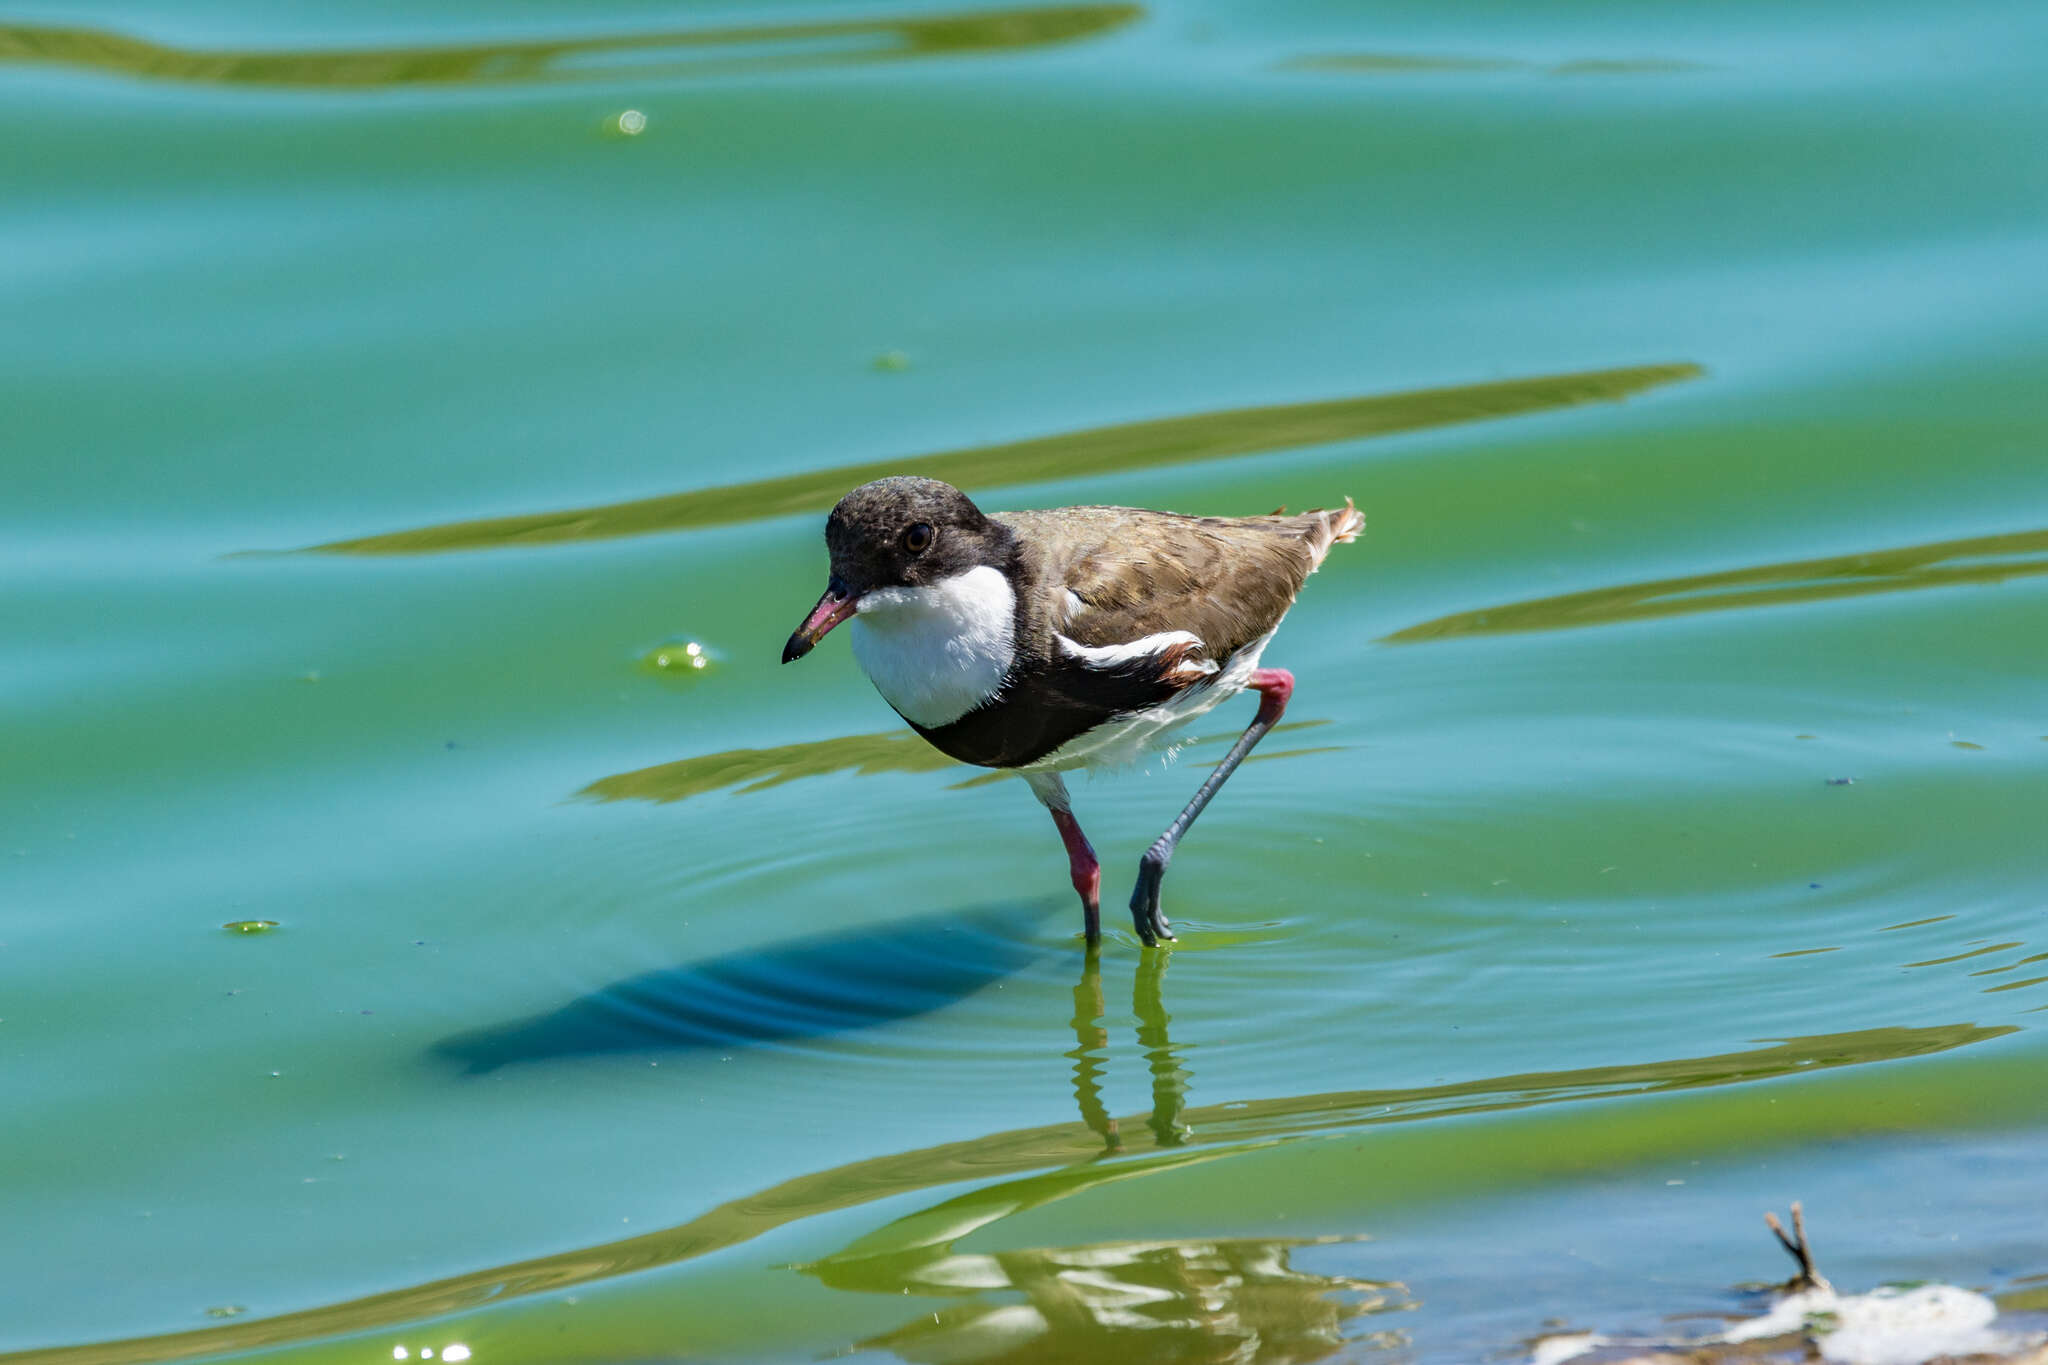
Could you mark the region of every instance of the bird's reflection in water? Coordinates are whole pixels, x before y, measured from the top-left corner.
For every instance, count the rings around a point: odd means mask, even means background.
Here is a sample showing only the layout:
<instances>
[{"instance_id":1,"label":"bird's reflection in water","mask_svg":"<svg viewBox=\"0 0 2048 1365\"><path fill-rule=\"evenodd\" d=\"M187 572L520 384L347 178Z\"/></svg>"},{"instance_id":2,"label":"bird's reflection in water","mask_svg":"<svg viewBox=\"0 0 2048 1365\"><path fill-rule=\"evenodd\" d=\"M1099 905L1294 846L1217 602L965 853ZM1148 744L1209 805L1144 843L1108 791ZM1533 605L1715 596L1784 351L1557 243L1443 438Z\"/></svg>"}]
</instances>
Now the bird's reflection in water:
<instances>
[{"instance_id":1,"label":"bird's reflection in water","mask_svg":"<svg viewBox=\"0 0 2048 1365\"><path fill-rule=\"evenodd\" d=\"M1305 1272L1289 1264L1298 1240L1229 1239L1140 1242L943 1257L926 1268L945 1282L919 1285L913 1293L958 1295L976 1300L921 1315L903 1326L860 1344L892 1351L906 1360L950 1365L1102 1361L1119 1365L1306 1362L1323 1359L1342 1349L1354 1352L1407 1345L1401 1331L1346 1332L1352 1319L1414 1306L1401 1286Z\"/></svg>"},{"instance_id":2,"label":"bird's reflection in water","mask_svg":"<svg viewBox=\"0 0 2048 1365\"><path fill-rule=\"evenodd\" d=\"M1163 979L1170 953L1148 952L1143 955L1133 986L1133 1012L1137 1021L1137 1037L1151 1073L1153 1107L1147 1122L1155 1147L1183 1146L1190 1131L1180 1118L1187 1102L1188 1075L1168 1035L1171 1018L1164 1006ZM1078 1046L1066 1055L1074 1062L1074 1090L1081 1117L1088 1127L1102 1136L1108 1153L1126 1150L1116 1119L1109 1114L1099 1088L1106 1067L1109 1036L1101 1021L1106 1012L1097 951L1091 948L1086 954L1082 975L1074 990L1075 1012L1072 1022Z\"/></svg>"},{"instance_id":3,"label":"bird's reflection in water","mask_svg":"<svg viewBox=\"0 0 2048 1365\"><path fill-rule=\"evenodd\" d=\"M1073 1061L1074 1089L1082 1120L1092 1130L1103 1137L1107 1150L1118 1151L1123 1148L1116 1118L1110 1115L1101 1096L1100 1081L1107 1064L1108 1031L1102 1026L1105 1005L1100 975L1098 949L1087 949L1082 977L1074 989L1074 1015L1070 1022L1076 1037L1076 1047L1065 1055ZM1164 958L1167 953L1146 953L1147 958Z\"/></svg>"},{"instance_id":4,"label":"bird's reflection in water","mask_svg":"<svg viewBox=\"0 0 2048 1365\"><path fill-rule=\"evenodd\" d=\"M1067 1168L989 1185L896 1220L801 1270L833 1288L879 1294L955 1298L960 1302L860 1344L918 1362L984 1365L1052 1360L1142 1365L1146 1362L1255 1362L1264 1365L1320 1360L1338 1351L1406 1346L1399 1330L1360 1333L1346 1327L1354 1319L1416 1306L1403 1285L1311 1273L1290 1264L1294 1250L1346 1239L1171 1239L984 1252L956 1250L958 1241L1009 1216L1106 1184L1228 1156L1229 1150L1188 1147L1188 1073L1170 1039L1162 984L1169 953L1146 952L1134 982L1133 1011L1153 1087L1148 1137L1125 1138L1100 1096L1110 1048L1098 958L1090 951L1074 993L1073 1085L1083 1121L1103 1142L1102 1152Z\"/></svg>"},{"instance_id":5,"label":"bird's reflection in water","mask_svg":"<svg viewBox=\"0 0 2048 1365\"><path fill-rule=\"evenodd\" d=\"M1170 1017L1164 1007L1163 976L1171 954L1157 952L1145 954L1134 981L1133 1010L1138 1022L1137 1038L1144 1051L1150 1073L1153 1108L1147 1123L1156 1144L1161 1147L1183 1146L1190 1131L1181 1117L1187 1104L1189 1073L1181 1063L1169 1036Z\"/></svg>"},{"instance_id":6,"label":"bird's reflection in water","mask_svg":"<svg viewBox=\"0 0 2048 1365\"><path fill-rule=\"evenodd\" d=\"M1027 966L1050 949L1036 933L1049 918L1046 905L1000 905L926 916L854 931L809 937L647 973L611 983L546 1013L451 1036L434 1045L433 1052L478 1074L513 1063L574 1056L732 1047L749 1043L821 1037L922 1015L962 999Z\"/></svg>"}]
</instances>

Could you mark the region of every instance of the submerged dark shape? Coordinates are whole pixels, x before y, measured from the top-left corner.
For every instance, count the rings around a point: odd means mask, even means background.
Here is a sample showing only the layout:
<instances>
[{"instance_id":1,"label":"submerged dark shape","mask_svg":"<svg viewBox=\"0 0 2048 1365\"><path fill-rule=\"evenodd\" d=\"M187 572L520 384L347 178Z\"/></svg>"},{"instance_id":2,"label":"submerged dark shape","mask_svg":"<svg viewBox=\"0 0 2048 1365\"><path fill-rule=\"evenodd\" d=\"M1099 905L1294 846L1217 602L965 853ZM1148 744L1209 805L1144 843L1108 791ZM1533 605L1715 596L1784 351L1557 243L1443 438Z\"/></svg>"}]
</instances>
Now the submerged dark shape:
<instances>
[{"instance_id":1,"label":"submerged dark shape","mask_svg":"<svg viewBox=\"0 0 2048 1365\"><path fill-rule=\"evenodd\" d=\"M1047 913L1040 905L1000 905L924 916L865 929L808 937L625 978L575 999L554 1011L452 1036L434 1045L432 1052L477 1074L519 1062L620 1053L725 1048L774 1040L820 1037L922 1015L956 1002L1023 968L1047 951L1032 935Z\"/></svg>"}]
</instances>

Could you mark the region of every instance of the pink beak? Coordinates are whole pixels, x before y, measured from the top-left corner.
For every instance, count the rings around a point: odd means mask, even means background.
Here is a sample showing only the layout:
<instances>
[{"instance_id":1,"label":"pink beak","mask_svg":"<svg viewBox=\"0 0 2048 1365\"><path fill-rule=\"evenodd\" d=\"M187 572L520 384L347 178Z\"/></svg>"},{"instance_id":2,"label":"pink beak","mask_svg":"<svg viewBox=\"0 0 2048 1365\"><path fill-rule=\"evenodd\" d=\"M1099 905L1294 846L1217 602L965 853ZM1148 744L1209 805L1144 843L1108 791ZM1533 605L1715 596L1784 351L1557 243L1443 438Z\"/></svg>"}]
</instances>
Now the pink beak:
<instances>
[{"instance_id":1,"label":"pink beak","mask_svg":"<svg viewBox=\"0 0 2048 1365\"><path fill-rule=\"evenodd\" d=\"M782 657L784 664L803 657L832 629L856 613L858 599L834 587L828 589L786 644Z\"/></svg>"}]
</instances>

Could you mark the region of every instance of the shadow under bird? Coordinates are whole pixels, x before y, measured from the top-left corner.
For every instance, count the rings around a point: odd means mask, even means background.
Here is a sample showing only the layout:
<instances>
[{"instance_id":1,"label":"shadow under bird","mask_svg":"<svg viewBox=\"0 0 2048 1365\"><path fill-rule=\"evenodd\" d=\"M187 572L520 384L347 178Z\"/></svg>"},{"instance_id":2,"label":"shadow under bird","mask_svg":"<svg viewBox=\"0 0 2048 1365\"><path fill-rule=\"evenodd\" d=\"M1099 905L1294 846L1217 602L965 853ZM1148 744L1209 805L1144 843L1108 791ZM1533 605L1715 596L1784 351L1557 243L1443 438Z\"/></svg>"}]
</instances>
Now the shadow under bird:
<instances>
[{"instance_id":1,"label":"shadow under bird","mask_svg":"<svg viewBox=\"0 0 2048 1365\"><path fill-rule=\"evenodd\" d=\"M1129 766L1188 722L1247 688L1261 694L1255 719L1143 858L1130 905L1136 932L1146 946L1174 937L1160 903L1161 881L1180 839L1245 756L1280 719L1295 685L1289 671L1259 667L1260 656L1303 585L1333 544L1355 540L1365 521L1348 499L1343 509L1238 518L1199 517L1131 508L1094 506L985 514L958 489L929 478L891 477L864 485L845 495L826 520L829 586L783 650L783 663L803 657L834 627L851 620L854 657L883 698L928 742L962 763L1021 772L1057 824L1084 909L1087 942L1100 941L1100 864L1072 812L1064 770Z\"/></svg>"},{"instance_id":2,"label":"shadow under bird","mask_svg":"<svg viewBox=\"0 0 2048 1365\"><path fill-rule=\"evenodd\" d=\"M510 1064L613 1054L730 1049L751 1044L813 1039L888 1024L947 1007L1025 969L1050 950L1033 936L1045 913L1042 905L1016 903L952 909L879 926L773 943L617 980L548 1012L460 1033L433 1044L432 1051L478 1075Z\"/></svg>"}]
</instances>

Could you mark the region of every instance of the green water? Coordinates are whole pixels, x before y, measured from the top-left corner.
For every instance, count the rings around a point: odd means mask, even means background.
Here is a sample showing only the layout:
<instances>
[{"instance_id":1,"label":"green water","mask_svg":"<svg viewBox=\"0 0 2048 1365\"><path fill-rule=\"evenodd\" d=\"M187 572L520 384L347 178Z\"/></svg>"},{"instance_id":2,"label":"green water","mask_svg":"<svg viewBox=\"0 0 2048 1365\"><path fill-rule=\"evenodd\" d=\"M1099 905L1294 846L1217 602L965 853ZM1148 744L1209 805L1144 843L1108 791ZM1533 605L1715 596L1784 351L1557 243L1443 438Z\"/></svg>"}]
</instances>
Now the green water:
<instances>
[{"instance_id":1,"label":"green water","mask_svg":"<svg viewBox=\"0 0 2048 1365\"><path fill-rule=\"evenodd\" d=\"M0 764L0 1360L83 1363L241 1355L338 1364L464 1344L478 1363L667 1360L1119 1361L1509 1358L1550 1319L1614 1329L1742 1307L1732 1285L1784 1274L1758 1215L1800 1197L1837 1283L1942 1277L2033 1303L2048 1269L2048 846L2041 793L2048 774L2048 10L2028 0L1943 5L1191 3L954 10L938 5L77 0L0 12L0 689L8 717ZM949 765L901 729L835 638L790 669L778 651L823 584L821 511L854 482L892 470L942 474L996 508L1113 501L1221 514L1358 499L1370 526L1316 576L1267 657L1300 680L1288 719L1187 840L1165 888L1182 943L1146 956L1119 917L1091 973L1055 832L1020 784ZM1140 854L1252 708L1237 702L1170 769L1076 785L1117 905Z\"/></svg>"}]
</instances>

